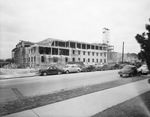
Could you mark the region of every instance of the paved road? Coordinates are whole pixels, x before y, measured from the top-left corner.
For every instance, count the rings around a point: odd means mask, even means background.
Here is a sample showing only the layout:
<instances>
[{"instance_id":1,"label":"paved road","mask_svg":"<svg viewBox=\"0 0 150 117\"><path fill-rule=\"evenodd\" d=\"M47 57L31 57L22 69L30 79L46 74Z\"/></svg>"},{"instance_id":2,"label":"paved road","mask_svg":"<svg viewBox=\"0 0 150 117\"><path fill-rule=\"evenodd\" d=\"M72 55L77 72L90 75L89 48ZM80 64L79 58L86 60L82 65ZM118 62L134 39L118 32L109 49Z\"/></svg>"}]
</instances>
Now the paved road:
<instances>
[{"instance_id":1,"label":"paved road","mask_svg":"<svg viewBox=\"0 0 150 117\"><path fill-rule=\"evenodd\" d=\"M118 104L120 104L124 102L134 98L150 90L150 86L147 82L147 79L139 81L135 82L134 82L124 85L119 86L104 90L96 92L70 99L56 103L43 106L29 110L5 116L6 117L49 117L89 117L101 112ZM148 113L146 114L149 115L148 111L146 111L146 106L144 111ZM122 113L126 113L126 111L122 111ZM141 103L139 104L143 104L141 99Z\"/></svg>"},{"instance_id":2,"label":"paved road","mask_svg":"<svg viewBox=\"0 0 150 117\"><path fill-rule=\"evenodd\" d=\"M2 102L7 99L7 101L9 100L9 96L11 95L11 99L10 100L12 99L21 98L21 96L32 96L44 94L56 91L63 89L68 89L86 85L88 85L102 83L116 80L120 78L117 73L119 71L117 70L114 70L110 71L105 71L89 72L83 73L65 74L58 75L44 76L30 77L28 78L3 80L0 81L0 94L4 96L2 98L1 96L0 102ZM15 94L15 95L13 94L14 92ZM8 96L8 100L7 98Z\"/></svg>"}]
</instances>

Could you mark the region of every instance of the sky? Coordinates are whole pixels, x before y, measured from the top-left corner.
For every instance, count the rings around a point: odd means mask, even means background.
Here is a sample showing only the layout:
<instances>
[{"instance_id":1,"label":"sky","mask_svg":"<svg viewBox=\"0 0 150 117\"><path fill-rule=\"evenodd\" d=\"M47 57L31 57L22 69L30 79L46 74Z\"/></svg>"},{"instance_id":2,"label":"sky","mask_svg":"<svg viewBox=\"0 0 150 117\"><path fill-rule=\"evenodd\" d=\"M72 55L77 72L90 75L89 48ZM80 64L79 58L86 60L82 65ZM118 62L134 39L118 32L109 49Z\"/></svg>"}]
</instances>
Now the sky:
<instances>
[{"instance_id":1,"label":"sky","mask_svg":"<svg viewBox=\"0 0 150 117\"><path fill-rule=\"evenodd\" d=\"M47 38L52 38L64 40L71 40L84 42L91 43L102 43L102 29L105 27L110 29L110 44L114 46L114 52L122 52L122 44L124 41L125 53L137 53L140 51L140 47L135 38L136 34L141 34L146 31L145 24L149 23L150 13L150 0L0 0L0 59L4 59L11 58L11 51L16 45L18 43L22 40L34 42L38 42L43 40Z\"/></svg>"}]
</instances>

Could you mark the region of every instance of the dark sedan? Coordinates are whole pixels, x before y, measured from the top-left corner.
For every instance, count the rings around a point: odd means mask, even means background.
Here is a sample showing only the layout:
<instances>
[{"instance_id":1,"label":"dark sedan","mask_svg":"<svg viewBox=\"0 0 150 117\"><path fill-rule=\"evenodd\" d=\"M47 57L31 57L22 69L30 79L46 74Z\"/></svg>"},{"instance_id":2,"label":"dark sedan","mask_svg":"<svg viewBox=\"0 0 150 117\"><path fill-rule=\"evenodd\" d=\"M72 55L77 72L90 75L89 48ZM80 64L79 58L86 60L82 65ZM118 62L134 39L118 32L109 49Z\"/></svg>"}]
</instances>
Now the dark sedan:
<instances>
[{"instance_id":1,"label":"dark sedan","mask_svg":"<svg viewBox=\"0 0 150 117\"><path fill-rule=\"evenodd\" d=\"M94 66L90 65L91 66L86 66L81 69L82 72L89 72L96 71L96 68Z\"/></svg>"},{"instance_id":2,"label":"dark sedan","mask_svg":"<svg viewBox=\"0 0 150 117\"><path fill-rule=\"evenodd\" d=\"M121 76L120 77L128 76L131 77L137 75L138 74L136 66L132 65L126 65L117 73Z\"/></svg>"},{"instance_id":3,"label":"dark sedan","mask_svg":"<svg viewBox=\"0 0 150 117\"><path fill-rule=\"evenodd\" d=\"M43 69L39 70L39 74L44 76L56 74L61 74L63 71L60 69L54 66L51 66L46 69Z\"/></svg>"}]
</instances>

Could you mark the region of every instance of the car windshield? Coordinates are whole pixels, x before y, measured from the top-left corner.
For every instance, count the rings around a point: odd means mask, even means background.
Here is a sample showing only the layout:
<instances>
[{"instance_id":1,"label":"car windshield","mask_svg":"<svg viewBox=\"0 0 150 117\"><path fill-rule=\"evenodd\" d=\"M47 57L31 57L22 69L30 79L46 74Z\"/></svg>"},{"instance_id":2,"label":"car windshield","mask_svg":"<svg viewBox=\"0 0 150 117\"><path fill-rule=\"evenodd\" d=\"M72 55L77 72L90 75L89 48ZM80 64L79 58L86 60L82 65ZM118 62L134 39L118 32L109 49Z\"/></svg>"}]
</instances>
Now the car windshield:
<instances>
[{"instance_id":1,"label":"car windshield","mask_svg":"<svg viewBox=\"0 0 150 117\"><path fill-rule=\"evenodd\" d=\"M124 69L131 69L136 67L132 65L131 65L127 65L122 68Z\"/></svg>"},{"instance_id":2,"label":"car windshield","mask_svg":"<svg viewBox=\"0 0 150 117\"><path fill-rule=\"evenodd\" d=\"M52 67L47 67L47 69L52 69Z\"/></svg>"},{"instance_id":3,"label":"car windshield","mask_svg":"<svg viewBox=\"0 0 150 117\"><path fill-rule=\"evenodd\" d=\"M140 67L147 67L147 65L143 65Z\"/></svg>"}]
</instances>

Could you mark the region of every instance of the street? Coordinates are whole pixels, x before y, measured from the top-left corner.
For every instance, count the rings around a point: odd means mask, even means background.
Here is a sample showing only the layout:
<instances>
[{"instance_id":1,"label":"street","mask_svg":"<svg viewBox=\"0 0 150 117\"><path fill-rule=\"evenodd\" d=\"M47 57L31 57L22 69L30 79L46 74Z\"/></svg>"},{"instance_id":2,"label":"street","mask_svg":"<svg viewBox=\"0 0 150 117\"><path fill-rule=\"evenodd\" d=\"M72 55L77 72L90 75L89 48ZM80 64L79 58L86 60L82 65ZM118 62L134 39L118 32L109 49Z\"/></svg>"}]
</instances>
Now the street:
<instances>
[{"instance_id":1,"label":"street","mask_svg":"<svg viewBox=\"0 0 150 117\"><path fill-rule=\"evenodd\" d=\"M50 116L53 112L54 115L60 114L67 115L67 116L71 114L71 116L75 115L75 113L80 116L80 115L84 116L85 114L80 111L79 105L88 112L86 116L93 115L112 106L123 102L127 100L137 96L145 92L149 91L149 85L147 82L147 78L150 76L140 76L128 78L121 78L118 74L118 70L111 70L107 71L86 72L78 73L66 74L56 75L44 76L40 76L21 78L12 79L0 80L0 103L3 104L17 100L22 100L21 103L25 97L34 97L34 96L38 97L38 99L44 99L48 101L45 104L48 106L42 106L38 108L34 107L35 109L29 110L33 112L30 114L37 113L39 114L37 115L43 116L41 113L46 112L47 115L50 108ZM107 88L103 90L90 93L86 95L80 96L75 97L77 98L67 99L66 101L62 101L58 104L57 101L53 104L49 104L49 101L45 98L39 98L42 95L46 95L63 90L76 89L80 87L92 86L102 86L102 84L107 84ZM60 112L60 105L58 105L62 102L62 106L66 109L64 114L64 111ZM125 83L124 81L129 81L131 82L125 84L119 85L119 84L124 82ZM70 107L70 106L65 106L69 104L70 105L70 104L74 107L75 104L75 108L71 108ZM98 107L95 106L97 105L93 105L93 101L95 104L99 102ZM73 109L74 110L78 111L74 113L73 113ZM72 112L72 113L69 113L69 108ZM96 101L100 99L104 101L102 101ZM56 109L55 106L53 109L53 105L56 105ZM113 98L111 97L115 98L113 100L109 100ZM88 107L90 109L88 110L87 110L87 105ZM111 84L115 82L115 85ZM113 86L110 89L109 86ZM61 97L57 99L60 99L64 97ZM70 100L72 102L67 102ZM16 110L15 112L16 112L20 112ZM73 92L76 93L80 93L78 92ZM101 108L99 105L102 105ZM93 111L89 111L90 110L92 110L93 108ZM119 96L117 95L121 95L121 97ZM87 99L85 98L88 97ZM33 100L32 103L33 105ZM42 105L42 100L41 103Z\"/></svg>"},{"instance_id":2,"label":"street","mask_svg":"<svg viewBox=\"0 0 150 117\"><path fill-rule=\"evenodd\" d=\"M65 74L58 75L44 76L31 77L19 79L20 78L15 79L3 80L0 81L0 90L12 89L17 89L17 91L21 93L24 96L32 96L37 95L44 94L56 91L63 89L68 89L77 87L82 86L95 84L107 82L116 80L120 78L117 72L119 71L117 70L112 70L110 71L102 71L81 73Z\"/></svg>"}]
</instances>

